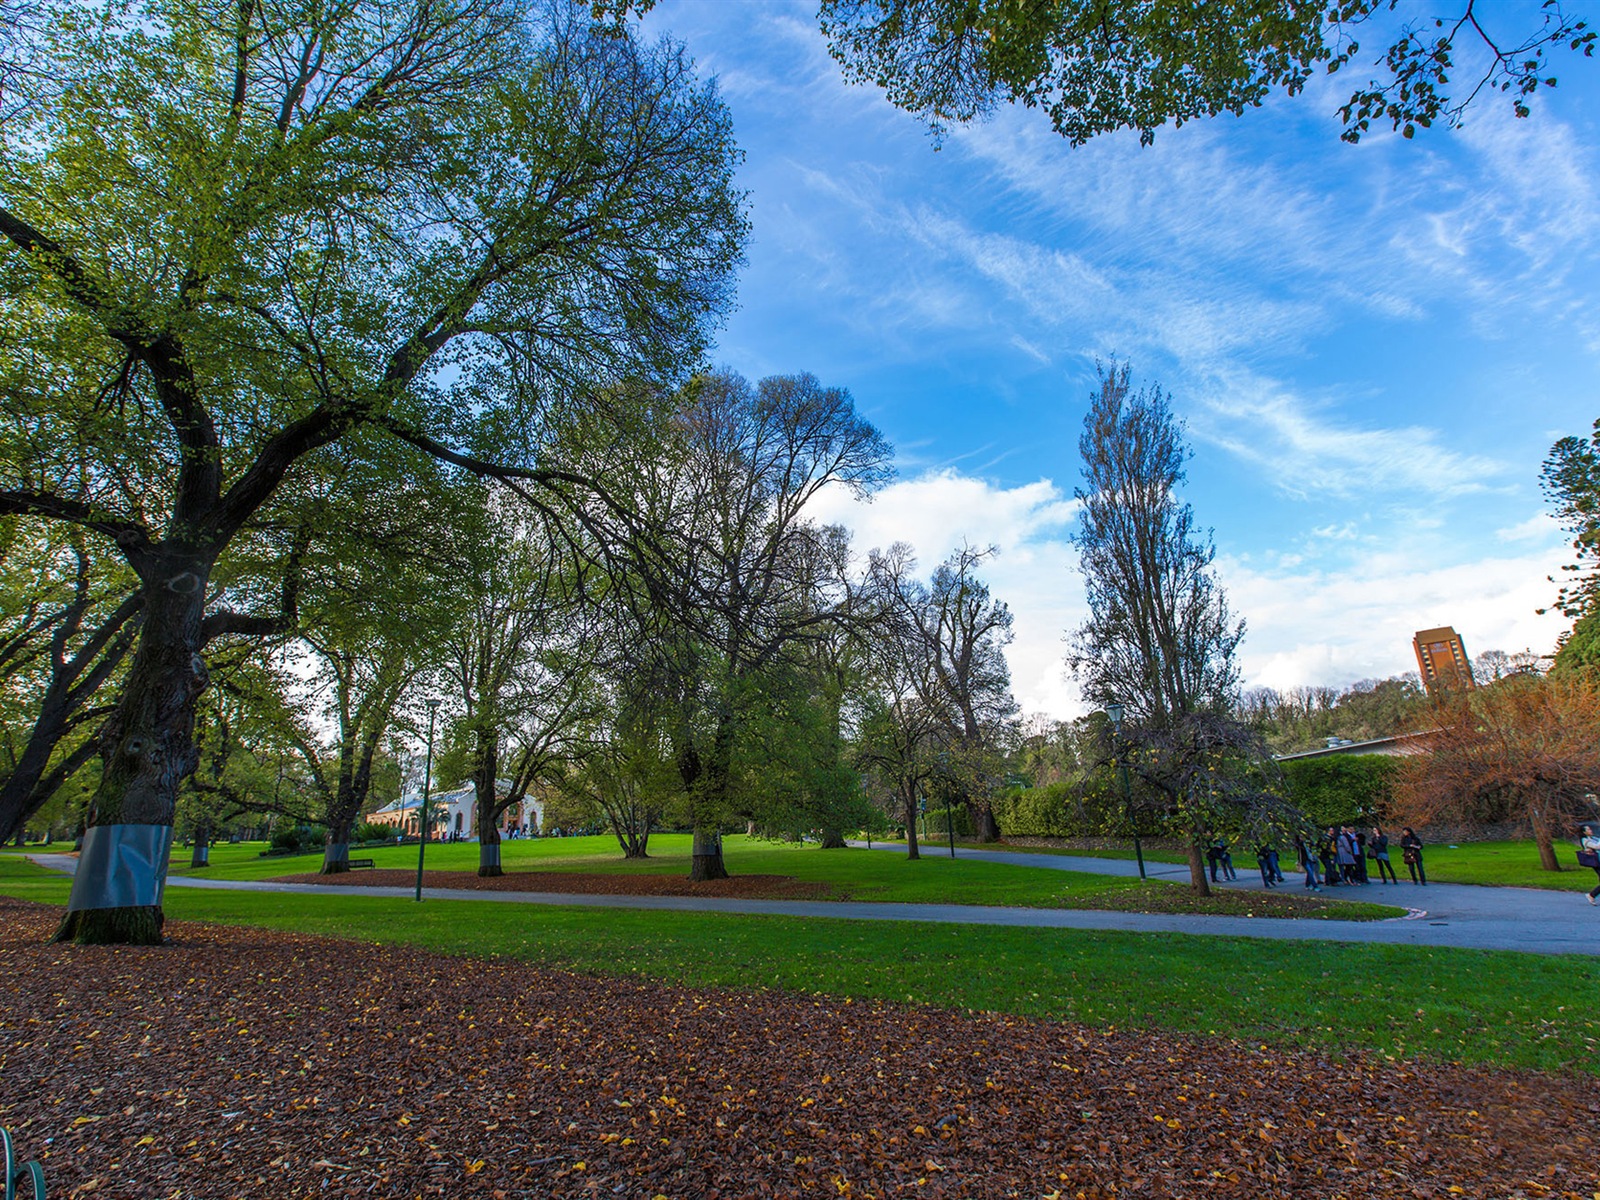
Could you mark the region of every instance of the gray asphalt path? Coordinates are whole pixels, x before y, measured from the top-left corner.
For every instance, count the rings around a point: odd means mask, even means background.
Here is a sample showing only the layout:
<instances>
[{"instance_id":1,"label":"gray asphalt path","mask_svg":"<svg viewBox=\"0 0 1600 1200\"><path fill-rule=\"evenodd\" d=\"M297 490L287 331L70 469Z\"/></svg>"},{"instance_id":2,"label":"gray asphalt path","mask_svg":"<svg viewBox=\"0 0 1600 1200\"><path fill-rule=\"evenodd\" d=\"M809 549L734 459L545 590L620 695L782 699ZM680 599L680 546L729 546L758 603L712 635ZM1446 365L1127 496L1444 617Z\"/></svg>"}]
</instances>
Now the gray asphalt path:
<instances>
[{"instance_id":1,"label":"gray asphalt path","mask_svg":"<svg viewBox=\"0 0 1600 1200\"><path fill-rule=\"evenodd\" d=\"M424 888L424 899L665 911L696 912L1058 929L1077 929L1251 937L1279 940L1318 940L1525 951L1534 953L1600 955L1600 907L1590 907L1581 893L1450 885L1413 887L1410 883L1385 887L1376 884L1349 889L1349 897L1416 906L1408 917L1376 922L1363 922L1171 915L964 905L728 899L689 897L586 895ZM345 896L360 895L411 898L414 889L238 881L170 876L168 887ZM957 856L1005 864L1115 875L1137 874L1136 864L1120 860L958 849ZM71 874L77 860L65 854L29 854L39 865ZM1161 869L1186 875L1186 868L1160 863ZM903 847L885 847L886 852L904 853Z\"/></svg>"}]
</instances>

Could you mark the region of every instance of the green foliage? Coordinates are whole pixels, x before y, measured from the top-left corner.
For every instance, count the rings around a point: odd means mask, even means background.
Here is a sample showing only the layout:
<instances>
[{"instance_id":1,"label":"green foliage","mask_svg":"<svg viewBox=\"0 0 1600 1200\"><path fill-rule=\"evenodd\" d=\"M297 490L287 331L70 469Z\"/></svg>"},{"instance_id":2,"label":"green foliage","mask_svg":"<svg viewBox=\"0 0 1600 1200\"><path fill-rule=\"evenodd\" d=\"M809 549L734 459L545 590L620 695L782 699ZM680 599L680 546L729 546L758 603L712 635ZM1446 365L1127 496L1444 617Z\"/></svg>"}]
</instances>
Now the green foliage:
<instances>
[{"instance_id":1,"label":"green foliage","mask_svg":"<svg viewBox=\"0 0 1600 1200\"><path fill-rule=\"evenodd\" d=\"M1600 676L1600 608L1593 608L1578 619L1562 641L1551 668L1552 677L1588 674Z\"/></svg>"},{"instance_id":2,"label":"green foliage","mask_svg":"<svg viewBox=\"0 0 1600 1200\"><path fill-rule=\"evenodd\" d=\"M1402 765L1398 757L1372 754L1337 754L1280 762L1291 802L1318 827L1360 819L1381 823L1387 820L1393 798L1392 789Z\"/></svg>"},{"instance_id":3,"label":"green foliage","mask_svg":"<svg viewBox=\"0 0 1600 1200\"><path fill-rule=\"evenodd\" d=\"M1378 739L1415 731L1426 719L1427 696L1414 673L1379 680L1361 680L1341 690L1329 687L1303 686L1282 692L1266 687L1253 688L1240 697L1239 715L1267 740L1274 752L1289 753L1316 748L1333 736L1358 741Z\"/></svg>"},{"instance_id":4,"label":"green foliage","mask_svg":"<svg viewBox=\"0 0 1600 1200\"><path fill-rule=\"evenodd\" d=\"M1544 461L1541 473L1542 489L1558 523L1571 535L1575 561L1562 568L1572 578L1560 588L1555 607L1568 618L1581 618L1593 611L1600 600L1600 420L1587 438L1569 436L1557 441Z\"/></svg>"},{"instance_id":5,"label":"green foliage","mask_svg":"<svg viewBox=\"0 0 1600 1200\"><path fill-rule=\"evenodd\" d=\"M1157 3L1146 0L1054 0L1050 3L979 3L968 0L822 0L821 23L832 53L852 81L877 83L894 104L923 117L937 133L949 122L969 122L1005 102L1044 110L1056 131L1076 145L1108 131L1133 128L1147 144L1160 126L1258 107L1273 93L1299 94L1320 67L1331 73L1358 60L1363 52L1353 34L1390 5L1371 0L1264 0L1226 5ZM1545 57L1559 47L1592 55L1595 33L1550 1L1540 21L1504 28L1489 17L1514 6L1460 6L1457 19L1435 18L1426 35L1407 22L1371 61L1378 74L1340 107L1344 140L1357 142L1378 118L1408 138L1438 122L1454 124L1479 92L1506 94L1516 116L1528 116L1527 98L1541 86L1555 85ZM1468 76L1453 99L1449 91L1459 63ZM602 0L602 7L623 7L626 0ZM1464 52L1455 42L1463 34L1470 41ZM633 7L648 7L653 0L633 0Z\"/></svg>"},{"instance_id":6,"label":"green foliage","mask_svg":"<svg viewBox=\"0 0 1600 1200\"><path fill-rule=\"evenodd\" d=\"M352 839L357 842L388 842L393 841L396 835L395 827L384 823L361 822L352 830Z\"/></svg>"},{"instance_id":7,"label":"green foliage","mask_svg":"<svg viewBox=\"0 0 1600 1200\"><path fill-rule=\"evenodd\" d=\"M325 845L327 834L326 826L299 824L280 829L273 834L270 844L273 850L301 853L320 852Z\"/></svg>"},{"instance_id":8,"label":"green foliage","mask_svg":"<svg viewBox=\"0 0 1600 1200\"><path fill-rule=\"evenodd\" d=\"M957 838L969 838L972 834L972 825L969 811L965 805L959 805L952 808L943 807L931 809L927 812L925 821L926 833L929 838L945 836L949 833L953 813L955 834Z\"/></svg>"}]
</instances>

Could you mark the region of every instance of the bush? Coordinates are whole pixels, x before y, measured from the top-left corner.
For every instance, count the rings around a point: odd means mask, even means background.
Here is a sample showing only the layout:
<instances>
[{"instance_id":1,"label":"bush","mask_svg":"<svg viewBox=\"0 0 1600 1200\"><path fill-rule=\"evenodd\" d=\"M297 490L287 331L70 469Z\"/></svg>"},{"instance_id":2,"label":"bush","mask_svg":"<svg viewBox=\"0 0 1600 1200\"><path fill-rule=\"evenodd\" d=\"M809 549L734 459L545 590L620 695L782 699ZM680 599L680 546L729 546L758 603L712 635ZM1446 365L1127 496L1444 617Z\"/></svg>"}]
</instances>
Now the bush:
<instances>
[{"instance_id":1,"label":"bush","mask_svg":"<svg viewBox=\"0 0 1600 1200\"><path fill-rule=\"evenodd\" d=\"M957 837L971 837L972 827L969 813L965 806L958 806L953 809L943 808L929 810L926 815L926 828L928 837L947 835L950 827L951 813L954 812L954 829Z\"/></svg>"},{"instance_id":2,"label":"bush","mask_svg":"<svg viewBox=\"0 0 1600 1200\"><path fill-rule=\"evenodd\" d=\"M299 825L278 830L272 835L272 849L290 852L307 852L321 849L326 841L327 831L325 827L317 825Z\"/></svg>"},{"instance_id":3,"label":"bush","mask_svg":"<svg viewBox=\"0 0 1600 1200\"><path fill-rule=\"evenodd\" d=\"M1289 798L1310 820L1319 826L1365 820L1387 823L1392 803L1392 789L1402 763L1394 756L1367 754L1321 756L1282 762Z\"/></svg>"},{"instance_id":4,"label":"bush","mask_svg":"<svg viewBox=\"0 0 1600 1200\"><path fill-rule=\"evenodd\" d=\"M352 841L361 842L394 841L397 831L396 827L387 824L370 822L362 822L355 827L352 836Z\"/></svg>"},{"instance_id":5,"label":"bush","mask_svg":"<svg viewBox=\"0 0 1600 1200\"><path fill-rule=\"evenodd\" d=\"M1087 837L1103 835L1122 826L1124 806L1121 793L1109 772L1100 772L1085 781L1061 781L1039 787L1013 789L996 798L994 811L1002 836L1029 837Z\"/></svg>"}]
</instances>

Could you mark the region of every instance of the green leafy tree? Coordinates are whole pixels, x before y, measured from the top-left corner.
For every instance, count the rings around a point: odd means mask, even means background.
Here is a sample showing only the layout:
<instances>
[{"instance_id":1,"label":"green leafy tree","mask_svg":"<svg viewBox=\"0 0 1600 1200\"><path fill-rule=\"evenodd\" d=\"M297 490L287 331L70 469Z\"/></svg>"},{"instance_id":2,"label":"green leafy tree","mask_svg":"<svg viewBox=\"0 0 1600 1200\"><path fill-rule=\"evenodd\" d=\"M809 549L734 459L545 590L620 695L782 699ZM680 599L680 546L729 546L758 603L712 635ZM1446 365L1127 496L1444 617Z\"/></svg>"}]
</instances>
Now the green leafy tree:
<instances>
[{"instance_id":1,"label":"green leafy tree","mask_svg":"<svg viewBox=\"0 0 1600 1200\"><path fill-rule=\"evenodd\" d=\"M448 580L453 616L446 638L442 678L460 709L455 736L463 757L458 770L474 784L480 877L501 876L499 823L504 812L522 805L533 788L554 778L583 746L596 699L590 680L596 668L599 617L593 605L585 602L583 560L592 557L538 519L486 495L476 508L462 548L462 566Z\"/></svg>"},{"instance_id":2,"label":"green leafy tree","mask_svg":"<svg viewBox=\"0 0 1600 1200\"><path fill-rule=\"evenodd\" d=\"M632 489L624 506L642 512L651 533L629 577L649 593L635 608L653 634L649 669L677 707L672 735L695 834L691 878L726 878L719 831L724 821L753 815L736 800L732 770L742 727L741 697L758 695L762 678L851 617L847 537L841 529L816 524L806 511L823 489L835 486L864 496L889 477L889 447L875 428L857 413L847 390L823 386L811 375L768 377L754 386L734 374L697 376L671 407L677 435L670 447L648 446L626 479L611 484Z\"/></svg>"},{"instance_id":3,"label":"green leafy tree","mask_svg":"<svg viewBox=\"0 0 1600 1200\"><path fill-rule=\"evenodd\" d=\"M950 123L969 123L1007 102L1044 110L1056 131L1075 145L1116 129L1135 129L1147 145L1159 127L1259 106L1274 93L1298 94L1320 68L1332 72L1363 59L1356 35L1398 7L1398 0L1256 0L1230 5L1162 0L1057 0L1051 3L1015 3L1008 0L822 0L821 26L848 79L879 85L894 104L922 117L937 133ZM1344 140L1355 142L1379 119L1408 137L1436 123L1458 124L1469 104L1485 90L1507 94L1518 117L1528 115L1528 98L1542 86L1554 86L1547 55L1560 47L1592 55L1595 36L1584 21L1547 2L1536 20L1473 0L1455 0L1428 21L1376 32L1388 45L1372 61L1378 72L1340 107Z\"/></svg>"},{"instance_id":4,"label":"green leafy tree","mask_svg":"<svg viewBox=\"0 0 1600 1200\"><path fill-rule=\"evenodd\" d=\"M8 335L0 351L0 510L81 526L115 548L137 580L143 621L116 709L108 719L91 826L159 839L196 757L192 730L208 641L278 616L219 603L213 576L236 540L268 519L277 496L310 456L364 428L478 470L518 476L524 490L574 481L542 456L547 434L591 404L591 385L634 373L671 380L698 361L710 323L726 310L745 227L731 177L737 157L725 108L671 44L646 48L558 3L535 11L508 0L367 0L331 7L299 0L242 3L226 14L182 0L128 0L97 9L54 4L26 35L32 72L11 74L0 161L0 289ZM143 897L111 908L71 905L60 938L153 943L160 938L159 879L142 879ZM93 893L99 877L85 869L77 884Z\"/></svg>"},{"instance_id":5,"label":"green leafy tree","mask_svg":"<svg viewBox=\"0 0 1600 1200\"><path fill-rule=\"evenodd\" d=\"M1270 755L1258 734L1232 716L1239 675L1236 654L1245 626L1233 618L1212 567L1215 551L1210 536L1196 529L1191 508L1178 497L1188 450L1166 397L1157 388L1133 393L1128 366L1102 373L1100 391L1092 398L1080 443L1084 482L1074 493L1080 504L1080 527L1073 540L1079 551L1089 616L1073 635L1067 661L1082 683L1085 698L1100 708L1119 702L1127 714L1114 752L1144 784L1142 793L1169 830L1187 841L1193 890L1208 894L1203 853L1206 843L1221 832L1259 832L1277 805L1270 781Z\"/></svg>"}]
</instances>

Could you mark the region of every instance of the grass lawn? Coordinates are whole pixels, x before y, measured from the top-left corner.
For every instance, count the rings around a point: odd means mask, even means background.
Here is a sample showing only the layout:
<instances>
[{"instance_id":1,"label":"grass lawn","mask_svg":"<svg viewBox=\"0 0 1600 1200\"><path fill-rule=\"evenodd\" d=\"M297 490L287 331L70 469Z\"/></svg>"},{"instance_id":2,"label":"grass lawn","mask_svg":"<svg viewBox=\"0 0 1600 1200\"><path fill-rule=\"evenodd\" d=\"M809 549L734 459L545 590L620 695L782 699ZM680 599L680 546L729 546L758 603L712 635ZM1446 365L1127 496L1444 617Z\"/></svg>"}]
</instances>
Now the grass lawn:
<instances>
[{"instance_id":1,"label":"grass lawn","mask_svg":"<svg viewBox=\"0 0 1600 1200\"><path fill-rule=\"evenodd\" d=\"M769 874L828 884L850 899L877 902L975 904L1043 908L1110 908L1135 911L1245 913L1247 904L1225 895L1191 901L1186 885L1038 868L952 859L927 852L915 862L897 853L862 849L822 850L814 845L780 843L731 834L723 842L728 869L736 875ZM502 842L502 864L508 872L535 871L687 875L690 864L691 836L683 834L658 834L651 837L651 857L641 862L621 859L615 840L608 836L519 840ZM181 848L173 854L172 873L231 879L262 879L316 871L321 854L260 858L261 843L214 846L209 868L191 869ZM1299 906L1301 916L1331 919L1382 919L1403 915L1404 909L1320 897ZM476 871L479 847L470 843L430 845L425 859L429 870ZM377 868L415 868L416 845L358 850L356 857L372 857Z\"/></svg>"},{"instance_id":2,"label":"grass lawn","mask_svg":"<svg viewBox=\"0 0 1600 1200\"><path fill-rule=\"evenodd\" d=\"M1234 1037L1251 1042L1519 1067L1600 1073L1600 1016L1586 999L1600 992L1600 959L1370 945L1079 931L1032 930L511 905L473 901L422 904L356 895L335 897L203 891L175 888L167 891L167 913L174 919L253 925L473 956L506 956L594 974L652 977L670 982L883 999L1078 1021L1098 1026L1151 1028ZM0 892L50 903L65 902L67 881L8 855L0 857Z\"/></svg>"}]
</instances>

